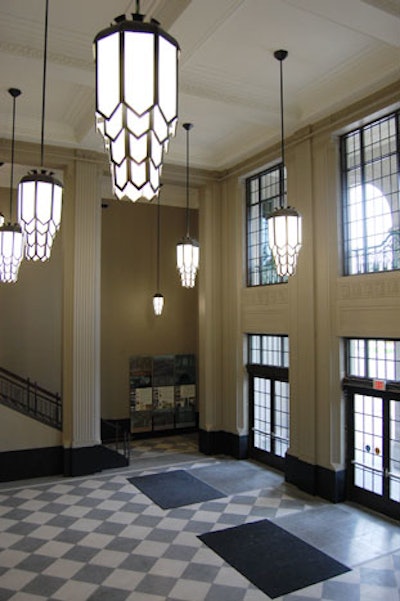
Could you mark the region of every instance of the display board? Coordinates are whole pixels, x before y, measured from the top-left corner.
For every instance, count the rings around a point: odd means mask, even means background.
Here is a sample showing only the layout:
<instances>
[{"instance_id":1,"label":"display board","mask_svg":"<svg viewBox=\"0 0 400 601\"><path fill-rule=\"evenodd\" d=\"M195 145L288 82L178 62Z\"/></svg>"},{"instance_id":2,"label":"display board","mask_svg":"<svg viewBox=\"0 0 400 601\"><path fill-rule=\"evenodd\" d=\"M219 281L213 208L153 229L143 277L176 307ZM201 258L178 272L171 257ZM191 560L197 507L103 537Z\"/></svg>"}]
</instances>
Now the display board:
<instances>
[{"instance_id":1,"label":"display board","mask_svg":"<svg viewBox=\"0 0 400 601\"><path fill-rule=\"evenodd\" d=\"M181 355L139 356L130 358L129 372L130 384L130 408L131 432L149 432L159 430L196 426L196 367L195 354L183 354Z\"/></svg>"}]
</instances>

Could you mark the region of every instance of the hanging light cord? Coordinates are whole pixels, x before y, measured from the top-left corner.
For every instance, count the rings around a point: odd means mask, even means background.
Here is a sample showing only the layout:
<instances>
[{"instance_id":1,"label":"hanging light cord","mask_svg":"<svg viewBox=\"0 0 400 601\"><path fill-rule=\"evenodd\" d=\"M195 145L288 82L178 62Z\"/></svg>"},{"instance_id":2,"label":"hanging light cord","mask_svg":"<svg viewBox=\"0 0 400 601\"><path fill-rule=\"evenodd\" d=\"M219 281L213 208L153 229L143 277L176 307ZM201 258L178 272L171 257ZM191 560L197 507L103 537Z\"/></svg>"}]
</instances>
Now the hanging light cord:
<instances>
[{"instance_id":1,"label":"hanging light cord","mask_svg":"<svg viewBox=\"0 0 400 601\"><path fill-rule=\"evenodd\" d=\"M10 182L10 207L9 211L10 215L10 224L12 219L12 202L13 190L14 168L14 162L15 140L15 126L16 104L16 97L19 95L20 91L15 89L14 91L10 90L10 94L12 95L13 99L13 107L12 130L12 134L11 155L11 159Z\"/></svg>"},{"instance_id":2,"label":"hanging light cord","mask_svg":"<svg viewBox=\"0 0 400 601\"><path fill-rule=\"evenodd\" d=\"M159 292L160 286L160 198L158 195L157 214L157 292Z\"/></svg>"},{"instance_id":3,"label":"hanging light cord","mask_svg":"<svg viewBox=\"0 0 400 601\"><path fill-rule=\"evenodd\" d=\"M45 115L45 104L46 84L47 62L47 49L48 27L48 12L49 0L46 0L45 19L44 51L43 71L42 94L42 113L41 136L41 166L44 167L44 137Z\"/></svg>"},{"instance_id":4,"label":"hanging light cord","mask_svg":"<svg viewBox=\"0 0 400 601\"><path fill-rule=\"evenodd\" d=\"M186 227L187 237L189 237L189 127L186 132L187 133L186 140L186 152L187 156L186 165Z\"/></svg>"},{"instance_id":5,"label":"hanging light cord","mask_svg":"<svg viewBox=\"0 0 400 601\"><path fill-rule=\"evenodd\" d=\"M285 166L285 156L284 133L284 120L283 97L283 60L280 60L280 101L281 123L281 153L283 166Z\"/></svg>"},{"instance_id":6,"label":"hanging light cord","mask_svg":"<svg viewBox=\"0 0 400 601\"><path fill-rule=\"evenodd\" d=\"M183 126L186 131L186 189L186 235L189 239L189 132L192 128L194 124L188 123L184 123Z\"/></svg>"},{"instance_id":7,"label":"hanging light cord","mask_svg":"<svg viewBox=\"0 0 400 601\"><path fill-rule=\"evenodd\" d=\"M281 153L283 169L285 168L285 155L284 132L284 120L283 97L283 62L289 53L285 50L281 49L274 52L274 57L279 61L280 65L280 107L281 129ZM280 208L284 208L284 201L282 197L285 195L280 195Z\"/></svg>"}]
</instances>

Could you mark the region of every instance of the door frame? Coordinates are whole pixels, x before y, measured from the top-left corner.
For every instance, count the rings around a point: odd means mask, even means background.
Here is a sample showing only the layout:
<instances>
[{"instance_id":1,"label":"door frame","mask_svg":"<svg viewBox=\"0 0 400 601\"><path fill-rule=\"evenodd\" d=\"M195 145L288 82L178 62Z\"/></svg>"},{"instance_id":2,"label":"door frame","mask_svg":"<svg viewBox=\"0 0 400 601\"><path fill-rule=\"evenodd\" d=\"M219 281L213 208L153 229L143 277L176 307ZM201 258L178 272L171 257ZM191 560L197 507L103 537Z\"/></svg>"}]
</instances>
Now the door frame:
<instances>
[{"instance_id":1,"label":"door frame","mask_svg":"<svg viewBox=\"0 0 400 601\"><path fill-rule=\"evenodd\" d=\"M285 471L286 458L276 455L272 452L264 451L255 447L254 442L254 378L257 377L268 379L274 381L289 382L289 369L287 368L254 364L249 364L246 366L249 377L248 384L249 427L248 448L248 456L251 458L266 464L281 471ZM273 407L271 405L271 429L273 432L274 422ZM289 420L290 418L290 400L289 402ZM273 445L273 436L271 436L271 442Z\"/></svg>"},{"instance_id":2,"label":"door frame","mask_svg":"<svg viewBox=\"0 0 400 601\"><path fill-rule=\"evenodd\" d=\"M343 381L343 386L345 402L346 422L346 457L347 489L346 498L359 504L399 520L400 508L400 503L389 498L389 483L387 472L389 468L390 448L390 441L389 430L390 426L389 403L392 399L400 403L400 385L388 385L385 391L374 389L372 379L354 378L347 377ZM383 493L382 496L354 485L354 470L353 466L354 456L354 394L357 394L383 399Z\"/></svg>"}]
</instances>

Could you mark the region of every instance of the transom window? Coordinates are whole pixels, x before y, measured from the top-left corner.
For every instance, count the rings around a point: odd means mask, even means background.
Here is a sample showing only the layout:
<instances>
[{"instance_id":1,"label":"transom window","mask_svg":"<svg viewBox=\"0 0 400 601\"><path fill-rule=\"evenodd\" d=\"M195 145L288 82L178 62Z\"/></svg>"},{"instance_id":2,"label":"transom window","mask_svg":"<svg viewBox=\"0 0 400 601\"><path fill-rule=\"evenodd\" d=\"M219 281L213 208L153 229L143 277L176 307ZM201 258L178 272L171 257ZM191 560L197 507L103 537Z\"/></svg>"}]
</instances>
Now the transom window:
<instances>
[{"instance_id":1,"label":"transom window","mask_svg":"<svg viewBox=\"0 0 400 601\"><path fill-rule=\"evenodd\" d=\"M287 336L277 335L249 334L248 338L249 348L249 363L252 364L267 366L289 368L289 340Z\"/></svg>"},{"instance_id":2,"label":"transom window","mask_svg":"<svg viewBox=\"0 0 400 601\"><path fill-rule=\"evenodd\" d=\"M349 339L347 342L347 372L350 377L381 379L389 381L400 381L400 341L396 340L372 339Z\"/></svg>"},{"instance_id":3,"label":"transom window","mask_svg":"<svg viewBox=\"0 0 400 601\"><path fill-rule=\"evenodd\" d=\"M350 132L341 138L342 177L343 183L343 217L344 269L346 275L377 272L400 269L400 200L399 183L400 159L399 110L397 112Z\"/></svg>"},{"instance_id":4,"label":"transom window","mask_svg":"<svg viewBox=\"0 0 400 601\"><path fill-rule=\"evenodd\" d=\"M268 217L280 204L280 199L286 195L286 169L280 164L251 177L246 180L247 229L247 285L252 286L274 284L287 281L286 279L277 275L275 264L268 242Z\"/></svg>"}]
</instances>

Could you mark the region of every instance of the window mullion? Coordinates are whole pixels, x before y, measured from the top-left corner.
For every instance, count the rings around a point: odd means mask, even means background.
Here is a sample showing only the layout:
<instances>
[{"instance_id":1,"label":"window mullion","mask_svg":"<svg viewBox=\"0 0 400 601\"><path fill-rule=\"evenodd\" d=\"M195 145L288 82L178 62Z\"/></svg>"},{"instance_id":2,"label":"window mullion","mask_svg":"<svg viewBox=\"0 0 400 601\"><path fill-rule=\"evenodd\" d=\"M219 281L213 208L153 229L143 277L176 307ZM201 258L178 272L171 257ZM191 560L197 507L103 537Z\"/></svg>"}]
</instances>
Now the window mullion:
<instances>
[{"instance_id":1,"label":"window mullion","mask_svg":"<svg viewBox=\"0 0 400 601\"><path fill-rule=\"evenodd\" d=\"M366 204L366 192L365 169L365 148L364 144L365 138L363 129L361 129L359 133L360 139L360 163L361 183L362 205L362 223L363 255L364 273L367 273L368 269L368 263L367 259L368 253L367 225Z\"/></svg>"}]
</instances>

